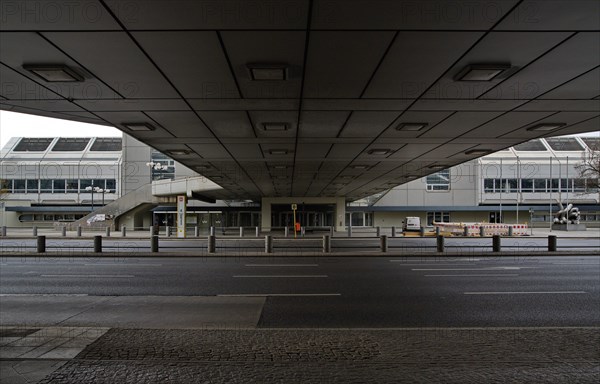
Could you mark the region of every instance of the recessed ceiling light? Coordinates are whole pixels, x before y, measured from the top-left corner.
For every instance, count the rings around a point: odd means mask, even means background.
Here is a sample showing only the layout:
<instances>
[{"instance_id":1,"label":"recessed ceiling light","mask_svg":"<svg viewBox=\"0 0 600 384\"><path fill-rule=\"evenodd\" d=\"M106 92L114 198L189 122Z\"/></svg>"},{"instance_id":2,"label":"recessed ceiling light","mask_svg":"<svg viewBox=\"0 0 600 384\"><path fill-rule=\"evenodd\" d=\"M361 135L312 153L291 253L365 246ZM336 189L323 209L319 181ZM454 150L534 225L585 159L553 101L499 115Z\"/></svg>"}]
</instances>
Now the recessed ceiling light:
<instances>
[{"instance_id":1,"label":"recessed ceiling light","mask_svg":"<svg viewBox=\"0 0 600 384\"><path fill-rule=\"evenodd\" d=\"M209 165L198 165L200 166L195 166L195 169L198 170L206 170L211 168L211 166Z\"/></svg>"},{"instance_id":2,"label":"recessed ceiling light","mask_svg":"<svg viewBox=\"0 0 600 384\"><path fill-rule=\"evenodd\" d=\"M155 127L148 123L142 122L134 122L130 123L122 123L122 125L126 128L131 131L151 131L155 130Z\"/></svg>"},{"instance_id":3,"label":"recessed ceiling light","mask_svg":"<svg viewBox=\"0 0 600 384\"><path fill-rule=\"evenodd\" d=\"M463 152L467 155L484 155L489 154L493 152L493 150L487 149L473 149Z\"/></svg>"},{"instance_id":4,"label":"recessed ceiling light","mask_svg":"<svg viewBox=\"0 0 600 384\"><path fill-rule=\"evenodd\" d=\"M272 167L274 168L272 169L283 170L288 168L288 166L284 165L276 165Z\"/></svg>"},{"instance_id":5,"label":"recessed ceiling light","mask_svg":"<svg viewBox=\"0 0 600 384\"><path fill-rule=\"evenodd\" d=\"M250 72L251 79L255 81L282 81L287 79L287 66L279 64L249 64L248 68Z\"/></svg>"},{"instance_id":6,"label":"recessed ceiling light","mask_svg":"<svg viewBox=\"0 0 600 384\"><path fill-rule=\"evenodd\" d=\"M270 149L269 152L269 154L274 155L284 155L289 153L290 152L286 149Z\"/></svg>"},{"instance_id":7,"label":"recessed ceiling light","mask_svg":"<svg viewBox=\"0 0 600 384\"><path fill-rule=\"evenodd\" d=\"M490 81L496 78L505 71L511 68L510 64L471 64L462 69L455 77L455 81Z\"/></svg>"},{"instance_id":8,"label":"recessed ceiling light","mask_svg":"<svg viewBox=\"0 0 600 384\"><path fill-rule=\"evenodd\" d=\"M47 82L81 82L85 79L81 75L74 70L65 65L60 64L58 65L24 65L23 68L28 71L34 74L43 80Z\"/></svg>"},{"instance_id":9,"label":"recessed ceiling light","mask_svg":"<svg viewBox=\"0 0 600 384\"><path fill-rule=\"evenodd\" d=\"M389 149L371 149L367 151L368 154L373 155L385 155L391 152L391 150Z\"/></svg>"},{"instance_id":10,"label":"recessed ceiling light","mask_svg":"<svg viewBox=\"0 0 600 384\"><path fill-rule=\"evenodd\" d=\"M166 150L165 152L171 155L187 155L191 152L189 150L183 149L174 149L170 150Z\"/></svg>"},{"instance_id":11,"label":"recessed ceiling light","mask_svg":"<svg viewBox=\"0 0 600 384\"><path fill-rule=\"evenodd\" d=\"M411 174L403 176L407 179L414 179L419 177L416 175L412 175Z\"/></svg>"},{"instance_id":12,"label":"recessed ceiling light","mask_svg":"<svg viewBox=\"0 0 600 384\"><path fill-rule=\"evenodd\" d=\"M445 169L449 167L447 165L435 164L436 165L431 165L427 167L430 169Z\"/></svg>"},{"instance_id":13,"label":"recessed ceiling light","mask_svg":"<svg viewBox=\"0 0 600 384\"><path fill-rule=\"evenodd\" d=\"M396 130L403 131L419 131L423 129L428 126L428 123L400 123L396 128Z\"/></svg>"},{"instance_id":14,"label":"recessed ceiling light","mask_svg":"<svg viewBox=\"0 0 600 384\"><path fill-rule=\"evenodd\" d=\"M264 132L265 131L286 131L289 127L287 123L270 122L268 123L264 123L262 124Z\"/></svg>"},{"instance_id":15,"label":"recessed ceiling light","mask_svg":"<svg viewBox=\"0 0 600 384\"><path fill-rule=\"evenodd\" d=\"M367 169L370 167L367 165L357 164L359 165L352 165L351 168L361 170Z\"/></svg>"},{"instance_id":16,"label":"recessed ceiling light","mask_svg":"<svg viewBox=\"0 0 600 384\"><path fill-rule=\"evenodd\" d=\"M354 179L354 176L350 175L343 175L338 178L346 180L353 179Z\"/></svg>"},{"instance_id":17,"label":"recessed ceiling light","mask_svg":"<svg viewBox=\"0 0 600 384\"><path fill-rule=\"evenodd\" d=\"M560 128L565 126L567 124L565 123L541 123L534 126L527 128L528 131L552 131Z\"/></svg>"}]
</instances>

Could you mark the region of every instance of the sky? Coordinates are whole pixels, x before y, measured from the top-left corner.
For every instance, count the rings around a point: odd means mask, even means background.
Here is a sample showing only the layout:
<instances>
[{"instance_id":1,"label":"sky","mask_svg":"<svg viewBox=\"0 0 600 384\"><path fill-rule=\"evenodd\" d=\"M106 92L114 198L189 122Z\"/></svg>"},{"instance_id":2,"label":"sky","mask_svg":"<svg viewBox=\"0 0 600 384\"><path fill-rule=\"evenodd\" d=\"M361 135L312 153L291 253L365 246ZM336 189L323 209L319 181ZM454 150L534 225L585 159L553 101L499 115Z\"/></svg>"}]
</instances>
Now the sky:
<instances>
[{"instance_id":1,"label":"sky","mask_svg":"<svg viewBox=\"0 0 600 384\"><path fill-rule=\"evenodd\" d=\"M76 122L58 119L12 112L8 111L0 110L0 148L4 147L11 137L110 137L121 136L122 132L115 128L99 125Z\"/></svg>"}]
</instances>

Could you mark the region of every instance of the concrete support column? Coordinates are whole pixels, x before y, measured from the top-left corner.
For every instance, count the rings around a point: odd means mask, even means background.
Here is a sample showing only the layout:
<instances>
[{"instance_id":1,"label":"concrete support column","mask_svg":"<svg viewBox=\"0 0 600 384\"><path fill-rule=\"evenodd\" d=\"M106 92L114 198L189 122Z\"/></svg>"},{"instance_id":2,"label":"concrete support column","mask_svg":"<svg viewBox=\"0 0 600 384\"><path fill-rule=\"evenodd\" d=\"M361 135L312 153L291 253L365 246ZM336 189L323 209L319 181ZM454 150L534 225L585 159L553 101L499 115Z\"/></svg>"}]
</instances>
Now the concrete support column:
<instances>
[{"instance_id":1,"label":"concrete support column","mask_svg":"<svg viewBox=\"0 0 600 384\"><path fill-rule=\"evenodd\" d=\"M345 212L346 202L344 197L337 197L336 200L335 219L335 223L336 231L338 231L343 232L345 228Z\"/></svg>"}]
</instances>

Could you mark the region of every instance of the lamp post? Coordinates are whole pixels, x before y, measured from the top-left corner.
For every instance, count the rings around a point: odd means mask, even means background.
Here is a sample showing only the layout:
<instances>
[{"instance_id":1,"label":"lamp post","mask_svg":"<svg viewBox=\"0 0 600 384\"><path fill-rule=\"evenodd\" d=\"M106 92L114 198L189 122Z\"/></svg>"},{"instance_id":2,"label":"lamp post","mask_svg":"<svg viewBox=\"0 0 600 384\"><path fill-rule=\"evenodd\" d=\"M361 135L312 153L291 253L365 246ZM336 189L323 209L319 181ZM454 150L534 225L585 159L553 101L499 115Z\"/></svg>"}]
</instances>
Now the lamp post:
<instances>
[{"instance_id":1,"label":"lamp post","mask_svg":"<svg viewBox=\"0 0 600 384\"><path fill-rule=\"evenodd\" d=\"M94 193L101 193L102 195L102 204L104 207L105 203L105 196L103 196L107 193L111 193L113 192L109 189L103 189L93 185L85 188L86 191L91 192L91 204L92 212L94 209Z\"/></svg>"},{"instance_id":2,"label":"lamp post","mask_svg":"<svg viewBox=\"0 0 600 384\"><path fill-rule=\"evenodd\" d=\"M93 185L85 188L86 191L91 192L91 210L93 213L94 209L94 192L95 192L97 187L94 187Z\"/></svg>"},{"instance_id":3,"label":"lamp post","mask_svg":"<svg viewBox=\"0 0 600 384\"><path fill-rule=\"evenodd\" d=\"M146 163L146 167L147 165L151 170L151 179L153 179L152 170L163 171L167 170L168 169L168 165L167 164L163 164L159 162L151 162L153 161ZM162 174L161 177L162 179Z\"/></svg>"},{"instance_id":4,"label":"lamp post","mask_svg":"<svg viewBox=\"0 0 600 384\"><path fill-rule=\"evenodd\" d=\"M533 208L529 208L530 220L530 230L532 236L533 234L533 216L534 212Z\"/></svg>"}]
</instances>

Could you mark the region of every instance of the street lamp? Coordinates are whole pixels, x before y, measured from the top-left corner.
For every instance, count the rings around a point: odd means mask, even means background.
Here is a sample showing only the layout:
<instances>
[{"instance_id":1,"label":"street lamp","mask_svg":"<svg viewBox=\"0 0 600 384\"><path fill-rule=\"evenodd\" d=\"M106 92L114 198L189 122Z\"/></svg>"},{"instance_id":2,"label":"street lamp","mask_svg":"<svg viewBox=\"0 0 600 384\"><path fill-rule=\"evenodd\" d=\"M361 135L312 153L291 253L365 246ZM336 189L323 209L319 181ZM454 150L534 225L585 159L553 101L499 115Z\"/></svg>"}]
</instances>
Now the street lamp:
<instances>
[{"instance_id":1,"label":"street lamp","mask_svg":"<svg viewBox=\"0 0 600 384\"><path fill-rule=\"evenodd\" d=\"M164 171L168 170L168 166L167 164L163 164L159 162L150 162L146 163L146 167L147 166L154 170L160 171ZM151 173L151 177L152 179L152 175Z\"/></svg>"},{"instance_id":2,"label":"street lamp","mask_svg":"<svg viewBox=\"0 0 600 384\"><path fill-rule=\"evenodd\" d=\"M103 189L93 185L85 188L86 191L91 192L91 206L92 212L94 209L94 193L101 193L102 195L102 205L104 206L105 203L104 198L105 193L111 193L113 192L109 189Z\"/></svg>"}]
</instances>

